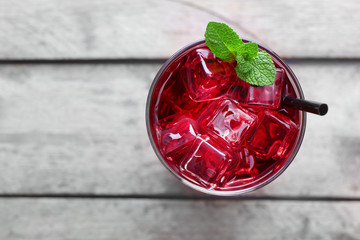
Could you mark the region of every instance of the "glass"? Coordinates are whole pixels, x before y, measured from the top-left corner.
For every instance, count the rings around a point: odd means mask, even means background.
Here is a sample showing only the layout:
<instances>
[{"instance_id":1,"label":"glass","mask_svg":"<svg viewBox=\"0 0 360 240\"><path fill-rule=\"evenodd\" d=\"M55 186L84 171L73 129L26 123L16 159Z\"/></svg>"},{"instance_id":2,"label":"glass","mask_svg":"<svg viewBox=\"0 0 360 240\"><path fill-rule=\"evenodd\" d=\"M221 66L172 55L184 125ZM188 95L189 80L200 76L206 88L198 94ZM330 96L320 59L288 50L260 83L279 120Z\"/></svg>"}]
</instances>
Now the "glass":
<instances>
[{"instance_id":1,"label":"glass","mask_svg":"<svg viewBox=\"0 0 360 240\"><path fill-rule=\"evenodd\" d=\"M305 99L300 85L291 69L280 57L270 50L260 45L258 50L268 52L272 57L276 67L276 79L274 85L263 87L254 87L237 78L233 64L223 62L215 57L206 46L205 41L199 41L188 46L179 51L166 61L156 76L149 91L146 108L146 121L148 134L154 151L164 166L182 182L192 188L204 193L216 195L231 196L255 190L269 183L279 176L290 164L299 150L304 135L306 122L306 113L299 110L281 106L281 96L290 96Z\"/></svg>"}]
</instances>

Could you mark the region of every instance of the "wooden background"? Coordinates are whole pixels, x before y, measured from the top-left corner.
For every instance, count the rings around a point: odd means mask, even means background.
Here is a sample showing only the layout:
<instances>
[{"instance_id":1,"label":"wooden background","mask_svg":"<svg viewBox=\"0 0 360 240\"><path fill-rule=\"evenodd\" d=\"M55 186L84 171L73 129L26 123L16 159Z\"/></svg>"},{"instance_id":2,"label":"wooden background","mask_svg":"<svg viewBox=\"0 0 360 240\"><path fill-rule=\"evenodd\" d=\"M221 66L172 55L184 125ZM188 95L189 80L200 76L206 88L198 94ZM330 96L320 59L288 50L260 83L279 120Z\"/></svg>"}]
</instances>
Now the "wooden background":
<instances>
[{"instance_id":1,"label":"wooden background","mask_svg":"<svg viewBox=\"0 0 360 240\"><path fill-rule=\"evenodd\" d=\"M27 0L0 1L0 239L22 240L57 239L98 239L102 240L123 239L205 239L317 239L360 240L360 98L360 0L306 0L300 1L272 0L233 1L199 0L115 0ZM300 80L306 98L329 103L329 113L323 117L308 115L307 130L302 147L291 166L274 182L258 191L235 198L216 198L200 194L181 184L160 164L151 148L146 131L144 118L146 98L151 82L165 59L184 46L202 38L208 21L219 21L227 23L237 31L241 37L254 40L267 46L286 59Z\"/></svg>"}]
</instances>

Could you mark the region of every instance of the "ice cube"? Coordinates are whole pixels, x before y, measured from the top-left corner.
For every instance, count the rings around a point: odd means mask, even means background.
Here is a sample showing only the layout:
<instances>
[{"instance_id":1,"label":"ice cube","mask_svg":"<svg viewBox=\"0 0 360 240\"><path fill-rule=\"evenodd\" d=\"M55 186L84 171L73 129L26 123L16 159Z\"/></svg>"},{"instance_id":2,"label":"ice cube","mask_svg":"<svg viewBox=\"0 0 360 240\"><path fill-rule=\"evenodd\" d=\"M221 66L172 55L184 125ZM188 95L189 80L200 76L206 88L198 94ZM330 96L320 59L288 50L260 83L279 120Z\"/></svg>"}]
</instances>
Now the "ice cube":
<instances>
[{"instance_id":1,"label":"ice cube","mask_svg":"<svg viewBox=\"0 0 360 240\"><path fill-rule=\"evenodd\" d=\"M235 162L234 166L229 168L233 172L226 174L230 177L227 180L227 182L224 187L227 188L232 188L240 186L247 183L247 182L252 181L254 177L258 176L258 172L255 167L255 163L256 155L248 149L246 148L241 148L238 152L239 157L237 162Z\"/></svg>"},{"instance_id":2,"label":"ice cube","mask_svg":"<svg viewBox=\"0 0 360 240\"><path fill-rule=\"evenodd\" d=\"M281 102L283 85L285 73L283 69L276 68L276 74L274 84L267 86L257 86L251 85L245 81L239 80L237 85L232 90L232 97L240 102L242 106L252 107L259 106L271 109L276 109L280 107Z\"/></svg>"},{"instance_id":3,"label":"ice cube","mask_svg":"<svg viewBox=\"0 0 360 240\"><path fill-rule=\"evenodd\" d=\"M215 55L207 48L200 48L191 52L188 56L186 64L184 70L183 78L185 86L187 89L191 98L195 101L206 101L216 99L226 94L234 82L237 78L237 76L233 66L229 63L223 61L215 57Z\"/></svg>"},{"instance_id":4,"label":"ice cube","mask_svg":"<svg viewBox=\"0 0 360 240\"><path fill-rule=\"evenodd\" d=\"M198 136L194 142L189 152L183 159L180 165L180 169L184 175L188 177L189 180L196 179L198 183L208 189L212 189L223 184L225 178L224 173L225 175L227 169L233 160L233 157L230 152L219 145L208 137L202 136Z\"/></svg>"},{"instance_id":5,"label":"ice cube","mask_svg":"<svg viewBox=\"0 0 360 240\"><path fill-rule=\"evenodd\" d=\"M190 117L190 113L186 112L181 112L168 117L163 119L159 121L159 131L158 136L160 145L159 148L163 155L169 160L174 162L178 161L181 157L187 153L189 147L191 147L192 143L195 139L197 135L197 123Z\"/></svg>"},{"instance_id":6,"label":"ice cube","mask_svg":"<svg viewBox=\"0 0 360 240\"><path fill-rule=\"evenodd\" d=\"M288 151L288 149L295 140L297 136L298 128L296 124L288 117L276 111L271 110L267 110L263 112L262 117L259 117L260 121L255 130L248 142L248 147L254 151L257 155L264 159L268 158L272 158L277 160L283 158Z\"/></svg>"},{"instance_id":7,"label":"ice cube","mask_svg":"<svg viewBox=\"0 0 360 240\"><path fill-rule=\"evenodd\" d=\"M257 116L246 109L240 106L236 101L226 98L222 98L213 102L207 109L203 111L199 123L200 127L205 129L203 130L215 138L221 138L233 146L237 146L242 143L244 139L246 139L248 134L257 121Z\"/></svg>"}]
</instances>

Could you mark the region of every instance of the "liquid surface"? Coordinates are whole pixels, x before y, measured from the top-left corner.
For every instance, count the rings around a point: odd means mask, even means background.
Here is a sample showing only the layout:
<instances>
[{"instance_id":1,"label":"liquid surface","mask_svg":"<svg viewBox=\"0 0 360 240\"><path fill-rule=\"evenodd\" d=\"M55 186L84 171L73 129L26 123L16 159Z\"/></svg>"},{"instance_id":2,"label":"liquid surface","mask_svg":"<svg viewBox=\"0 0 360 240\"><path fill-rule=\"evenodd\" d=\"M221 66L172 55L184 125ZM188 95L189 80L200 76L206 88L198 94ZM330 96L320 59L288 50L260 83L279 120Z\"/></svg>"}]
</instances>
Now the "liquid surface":
<instances>
[{"instance_id":1,"label":"liquid surface","mask_svg":"<svg viewBox=\"0 0 360 240\"><path fill-rule=\"evenodd\" d=\"M243 189L257 184L276 172L286 161L294 147L299 135L299 124L300 114L298 110L284 108L280 105L282 95L297 97L293 87L287 77L285 70L276 64L276 79L274 85L262 87L251 86L237 77L233 65L222 61L214 56L205 44L200 44L187 50L173 61L163 72L159 78L154 89L150 104L150 124L155 144L166 163L176 174L194 184L210 190L227 191Z\"/></svg>"}]
</instances>

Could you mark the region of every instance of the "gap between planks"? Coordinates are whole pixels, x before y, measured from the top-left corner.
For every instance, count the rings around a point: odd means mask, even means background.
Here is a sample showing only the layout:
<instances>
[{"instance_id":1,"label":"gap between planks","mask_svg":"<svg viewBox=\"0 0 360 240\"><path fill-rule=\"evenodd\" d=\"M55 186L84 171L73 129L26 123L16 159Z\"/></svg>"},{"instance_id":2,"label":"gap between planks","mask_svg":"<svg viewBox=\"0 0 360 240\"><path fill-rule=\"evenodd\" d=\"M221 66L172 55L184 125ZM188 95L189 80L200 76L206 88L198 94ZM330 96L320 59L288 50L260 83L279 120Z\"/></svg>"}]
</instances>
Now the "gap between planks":
<instances>
[{"instance_id":1,"label":"gap between planks","mask_svg":"<svg viewBox=\"0 0 360 240\"><path fill-rule=\"evenodd\" d=\"M164 63L167 59L161 58L144 59L140 58L123 58L121 59L102 58L98 59L23 59L19 60L15 59L0 59L0 65L34 64L34 65L41 64L86 64L160 64ZM345 63L343 64L350 63L360 63L360 58L324 58L320 57L318 58L283 58L283 60L289 63Z\"/></svg>"},{"instance_id":2,"label":"gap between planks","mask_svg":"<svg viewBox=\"0 0 360 240\"><path fill-rule=\"evenodd\" d=\"M28 198L30 199L35 198L58 199L116 199L120 200L125 199L135 199L160 200L219 200L242 201L284 201L307 202L311 201L322 202L360 202L360 197L347 197L315 196L308 196L310 197L302 196L247 196L225 197L205 195L170 195L162 194L158 195L146 194L80 194L63 193L51 194L32 194L21 193L17 194L0 194L0 199L5 198L9 198L13 199L20 198Z\"/></svg>"}]
</instances>

